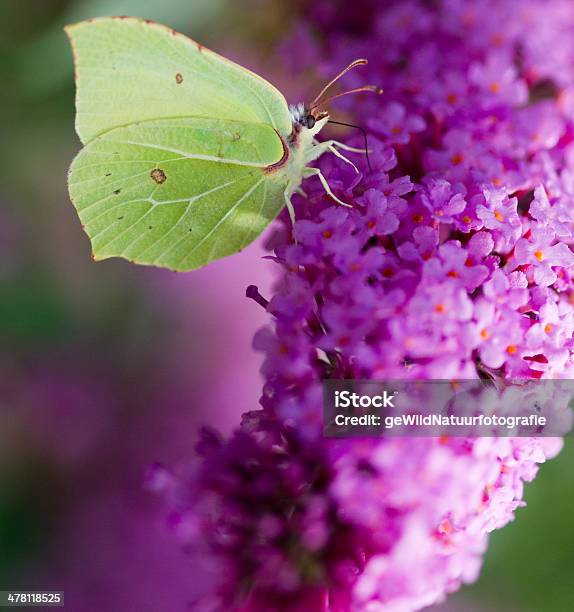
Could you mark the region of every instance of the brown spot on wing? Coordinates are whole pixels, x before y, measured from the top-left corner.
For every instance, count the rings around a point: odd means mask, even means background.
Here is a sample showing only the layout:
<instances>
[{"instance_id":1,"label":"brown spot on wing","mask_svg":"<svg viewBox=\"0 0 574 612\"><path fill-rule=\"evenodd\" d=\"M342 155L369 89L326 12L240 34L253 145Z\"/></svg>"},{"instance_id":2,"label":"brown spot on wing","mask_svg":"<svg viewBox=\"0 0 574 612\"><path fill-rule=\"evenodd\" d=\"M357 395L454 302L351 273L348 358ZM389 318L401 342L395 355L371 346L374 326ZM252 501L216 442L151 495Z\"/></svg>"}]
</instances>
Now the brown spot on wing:
<instances>
[{"instance_id":1,"label":"brown spot on wing","mask_svg":"<svg viewBox=\"0 0 574 612\"><path fill-rule=\"evenodd\" d=\"M178 72L177 74L176 72L175 79L177 84L181 84L183 81L184 80L182 74Z\"/></svg>"},{"instance_id":2,"label":"brown spot on wing","mask_svg":"<svg viewBox=\"0 0 574 612\"><path fill-rule=\"evenodd\" d=\"M164 171L160 168L156 168L151 171L150 175L153 180L158 184L160 184L164 183L167 179L167 177Z\"/></svg>"}]
</instances>

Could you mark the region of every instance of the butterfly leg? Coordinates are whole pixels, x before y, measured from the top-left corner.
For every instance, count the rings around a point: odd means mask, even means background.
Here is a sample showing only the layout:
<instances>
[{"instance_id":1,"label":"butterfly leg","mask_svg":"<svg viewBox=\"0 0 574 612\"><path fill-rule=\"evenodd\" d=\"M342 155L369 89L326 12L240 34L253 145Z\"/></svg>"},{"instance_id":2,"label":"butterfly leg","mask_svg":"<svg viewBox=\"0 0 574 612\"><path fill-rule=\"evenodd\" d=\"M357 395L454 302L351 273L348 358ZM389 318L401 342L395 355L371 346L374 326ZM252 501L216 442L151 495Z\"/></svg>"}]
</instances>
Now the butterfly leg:
<instances>
[{"instance_id":1,"label":"butterfly leg","mask_svg":"<svg viewBox=\"0 0 574 612\"><path fill-rule=\"evenodd\" d=\"M285 204L287 208L290 218L292 226L294 226L295 222L295 212L293 206L293 205L287 191L285 191L284 194Z\"/></svg>"},{"instance_id":2,"label":"butterfly leg","mask_svg":"<svg viewBox=\"0 0 574 612\"><path fill-rule=\"evenodd\" d=\"M335 147L336 146L331 145L328 150L337 157L353 167L356 173L359 174L359 171L355 164L350 160L339 152Z\"/></svg>"},{"instance_id":3,"label":"butterfly leg","mask_svg":"<svg viewBox=\"0 0 574 612\"><path fill-rule=\"evenodd\" d=\"M339 199L332 191L327 181L321 171L317 168L308 168L306 171L306 177L314 176L318 177L326 193L335 201L339 204L348 207L352 208L351 205Z\"/></svg>"},{"instance_id":4,"label":"butterfly leg","mask_svg":"<svg viewBox=\"0 0 574 612\"><path fill-rule=\"evenodd\" d=\"M367 164L370 172L372 172L372 169L369 158L369 154L371 151L366 145L364 149L359 148L351 147L345 144L335 140L325 141L330 151L332 151L335 149L339 149L351 152L364 154L366 157ZM365 137L365 146L366 144L366 135ZM342 154L338 156L343 157Z\"/></svg>"},{"instance_id":5,"label":"butterfly leg","mask_svg":"<svg viewBox=\"0 0 574 612\"><path fill-rule=\"evenodd\" d=\"M352 147L341 142L336 140L328 140L330 141L325 141L331 146L333 146L339 148L339 149L351 152L364 154L365 153L365 149L361 148Z\"/></svg>"},{"instance_id":6,"label":"butterfly leg","mask_svg":"<svg viewBox=\"0 0 574 612\"><path fill-rule=\"evenodd\" d=\"M364 154L366 152L365 149L359 149L352 147L346 145L335 140L329 140L322 142L314 141L316 146L320 148L321 152L327 151L327 150L341 159L352 166L359 175L359 171L353 162L339 152L338 149L339 149L351 152Z\"/></svg>"}]
</instances>

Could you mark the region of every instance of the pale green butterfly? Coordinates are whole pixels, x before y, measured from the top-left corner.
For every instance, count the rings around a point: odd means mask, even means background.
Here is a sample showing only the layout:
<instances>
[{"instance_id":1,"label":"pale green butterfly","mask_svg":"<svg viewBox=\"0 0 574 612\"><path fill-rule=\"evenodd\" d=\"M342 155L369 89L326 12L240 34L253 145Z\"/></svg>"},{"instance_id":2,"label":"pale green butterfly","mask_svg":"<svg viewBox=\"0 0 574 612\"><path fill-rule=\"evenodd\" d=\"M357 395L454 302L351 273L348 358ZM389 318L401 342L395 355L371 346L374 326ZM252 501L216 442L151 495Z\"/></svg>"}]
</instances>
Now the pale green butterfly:
<instances>
[{"instance_id":1,"label":"pale green butterfly","mask_svg":"<svg viewBox=\"0 0 574 612\"><path fill-rule=\"evenodd\" d=\"M121 256L136 263L160 266L180 271L193 269L241 250L255 239L286 205L294 219L290 198L306 177L317 175L329 195L339 203L319 169L307 166L328 150L350 163L337 149L349 148L333 140L318 142L315 137L328 121L328 113L318 107L326 90L344 73L367 60L356 60L329 83L309 106L288 107L283 95L264 79L165 26L134 18L98 18L66 27L73 48L77 83L76 130L84 146L71 165L69 176L69 191L84 228L90 238L95 260ZM359 91L380 91L375 87L363 87L344 94Z\"/></svg>"}]
</instances>

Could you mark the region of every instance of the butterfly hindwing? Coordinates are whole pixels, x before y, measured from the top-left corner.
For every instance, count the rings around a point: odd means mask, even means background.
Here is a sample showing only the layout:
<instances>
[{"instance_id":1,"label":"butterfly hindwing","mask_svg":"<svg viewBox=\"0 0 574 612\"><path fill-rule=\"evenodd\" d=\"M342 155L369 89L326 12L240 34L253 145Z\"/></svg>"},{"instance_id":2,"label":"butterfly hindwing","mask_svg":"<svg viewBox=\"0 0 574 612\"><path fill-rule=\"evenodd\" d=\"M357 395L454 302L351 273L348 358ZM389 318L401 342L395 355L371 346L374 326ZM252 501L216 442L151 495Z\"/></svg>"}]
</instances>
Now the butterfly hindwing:
<instances>
[{"instance_id":1,"label":"butterfly hindwing","mask_svg":"<svg viewBox=\"0 0 574 612\"><path fill-rule=\"evenodd\" d=\"M97 18L69 26L65 29L73 45L77 88L76 105L77 109L76 130L84 144L110 129L142 121L170 117L199 116L268 124L285 137L291 132L291 120L285 99L279 91L261 77L205 48L190 39L163 26L138 19L137 18Z\"/></svg>"},{"instance_id":2,"label":"butterfly hindwing","mask_svg":"<svg viewBox=\"0 0 574 612\"><path fill-rule=\"evenodd\" d=\"M187 117L189 118L152 120L114 129L91 141L78 155L71 166L69 180L70 195L92 244L95 258L123 257L139 263L185 270L193 269L238 251L254 240L282 209L286 184L281 173L270 173L266 169L280 160L283 154L283 143L275 131L267 125L232 121Z\"/></svg>"}]
</instances>

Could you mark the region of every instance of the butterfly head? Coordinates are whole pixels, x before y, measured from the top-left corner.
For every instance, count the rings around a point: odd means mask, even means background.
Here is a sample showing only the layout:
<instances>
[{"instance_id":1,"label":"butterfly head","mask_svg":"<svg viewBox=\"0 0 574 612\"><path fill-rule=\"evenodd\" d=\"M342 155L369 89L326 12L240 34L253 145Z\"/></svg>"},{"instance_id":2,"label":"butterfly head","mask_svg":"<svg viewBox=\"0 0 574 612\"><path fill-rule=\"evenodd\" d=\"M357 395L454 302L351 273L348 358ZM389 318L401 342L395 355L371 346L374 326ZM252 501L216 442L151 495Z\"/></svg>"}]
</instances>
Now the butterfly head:
<instances>
[{"instance_id":1,"label":"butterfly head","mask_svg":"<svg viewBox=\"0 0 574 612\"><path fill-rule=\"evenodd\" d=\"M300 131L302 127L313 131L313 135L317 133L329 119L329 115L328 111L324 110L326 104L338 98L351 94L363 92L373 92L379 94L383 91L380 87L370 85L353 88L331 96L327 98L324 97L329 88L348 72L358 66L366 65L368 63L366 59L358 59L351 63L323 87L321 91L309 105L299 104L290 108L294 128L296 132Z\"/></svg>"},{"instance_id":2,"label":"butterfly head","mask_svg":"<svg viewBox=\"0 0 574 612\"><path fill-rule=\"evenodd\" d=\"M290 108L293 123L298 129L305 128L312 130L316 133L324 124L329 116L328 111L322 110L315 106L307 107L301 103Z\"/></svg>"}]
</instances>

